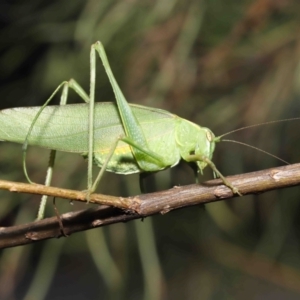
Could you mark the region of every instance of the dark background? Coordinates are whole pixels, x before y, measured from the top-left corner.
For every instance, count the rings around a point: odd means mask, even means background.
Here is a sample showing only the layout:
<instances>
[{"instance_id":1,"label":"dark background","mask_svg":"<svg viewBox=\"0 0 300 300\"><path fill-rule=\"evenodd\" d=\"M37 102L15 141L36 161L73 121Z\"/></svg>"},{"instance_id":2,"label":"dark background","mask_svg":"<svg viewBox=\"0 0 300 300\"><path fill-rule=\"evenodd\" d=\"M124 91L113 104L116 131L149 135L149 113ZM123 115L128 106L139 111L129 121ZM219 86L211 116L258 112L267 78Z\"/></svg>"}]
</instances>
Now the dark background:
<instances>
[{"instance_id":1,"label":"dark background","mask_svg":"<svg viewBox=\"0 0 300 300\"><path fill-rule=\"evenodd\" d=\"M88 91L89 85L89 53L91 44L99 39L103 42L115 75L128 101L148 106L162 108L210 129L217 135L248 125L300 116L300 59L300 2L289 0L225 0L114 1L108 0L0 1L0 109L22 106L41 106L62 80L74 78ZM299 187L253 195L198 207L183 209L164 215L75 234L66 238L3 250L0 259L0 299L227 299L300 299L300 223L298 219L300 206ZM299 162L299 120L242 131L227 137L268 151L292 163ZM238 174L283 165L280 161L256 151L235 144L219 143L214 154L214 162L224 175ZM15 194L2 191L0 204L1 226L9 226L33 221L37 213L39 197ZM59 152L53 182L54 186L83 190L86 186L86 162L78 155ZM0 143L0 173L2 179L26 182L22 169L21 145ZM193 174L187 165L181 164L175 168L154 175L149 181L149 190L158 190L193 183ZM104 194L128 196L139 193L138 176L119 176L107 173L97 190ZM48 150L31 147L28 152L27 163L30 176L36 182L43 182L48 159ZM100 63L97 59L97 101L114 101L113 92ZM57 205L61 213L87 207L57 199ZM208 168L201 180L212 178L212 171ZM82 101L70 91L70 103ZM54 216L52 204L48 204L46 215ZM56 96L53 105L60 100Z\"/></svg>"}]
</instances>

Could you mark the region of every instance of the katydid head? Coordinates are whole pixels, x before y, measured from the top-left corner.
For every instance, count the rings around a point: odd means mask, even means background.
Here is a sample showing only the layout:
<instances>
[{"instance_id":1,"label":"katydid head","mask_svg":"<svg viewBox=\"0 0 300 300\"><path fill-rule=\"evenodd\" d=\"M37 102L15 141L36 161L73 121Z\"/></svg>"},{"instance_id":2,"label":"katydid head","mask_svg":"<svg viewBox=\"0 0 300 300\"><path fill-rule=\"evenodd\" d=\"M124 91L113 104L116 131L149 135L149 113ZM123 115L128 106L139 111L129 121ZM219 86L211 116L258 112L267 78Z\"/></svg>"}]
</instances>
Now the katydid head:
<instances>
[{"instance_id":1,"label":"katydid head","mask_svg":"<svg viewBox=\"0 0 300 300\"><path fill-rule=\"evenodd\" d=\"M203 169L207 166L207 159L211 161L215 146L215 136L209 128L201 127L193 123L183 119L179 119L178 124L176 130L176 142L178 146L182 159L188 162L193 162L197 164L198 170L202 173Z\"/></svg>"},{"instance_id":2,"label":"katydid head","mask_svg":"<svg viewBox=\"0 0 300 300\"><path fill-rule=\"evenodd\" d=\"M199 171L202 173L203 169L207 166L207 162L206 158L210 159L211 161L215 147L215 136L211 130L207 128L203 127L199 127L198 135L198 139L195 145L194 156L195 154L196 162Z\"/></svg>"}]
</instances>

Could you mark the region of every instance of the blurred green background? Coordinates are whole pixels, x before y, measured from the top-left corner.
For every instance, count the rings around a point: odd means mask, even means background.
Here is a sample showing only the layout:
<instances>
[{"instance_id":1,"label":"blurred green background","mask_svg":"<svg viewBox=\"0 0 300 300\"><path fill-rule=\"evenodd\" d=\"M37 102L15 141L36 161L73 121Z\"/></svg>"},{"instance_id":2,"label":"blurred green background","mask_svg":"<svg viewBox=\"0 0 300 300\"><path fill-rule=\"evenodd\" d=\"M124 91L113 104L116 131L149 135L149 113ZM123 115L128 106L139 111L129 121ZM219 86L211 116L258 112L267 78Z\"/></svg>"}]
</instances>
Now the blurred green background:
<instances>
[{"instance_id":1,"label":"blurred green background","mask_svg":"<svg viewBox=\"0 0 300 300\"><path fill-rule=\"evenodd\" d=\"M87 91L89 87L89 57L90 45L99 39L103 42L116 77L129 102L165 109L210 129L217 135L252 124L300 116L300 70L300 2L289 0L176 0L130 0L124 1L104 0L14 1L2 0L0 4L0 82L1 108L42 105L61 81L75 78ZM298 217L300 210L299 187L286 189L180 210L164 215L75 234L67 238L46 241L31 245L2 250L0 258L0 299L264 299L300 299L300 224ZM268 151L293 164L299 161L299 132L300 120L242 131L228 137ZM219 143L214 155L214 162L225 176L279 166L283 163L259 152L235 144ZM1 192L0 212L2 227L34 221L37 212L39 197ZM83 190L86 186L86 162L79 155L59 153L53 182L54 186ZM22 167L21 145L0 143L0 167L1 179L25 182ZM175 168L156 174L149 179L148 190L157 190L193 183L193 172L183 163ZM138 176L119 176L107 173L97 191L106 194L127 196L139 193ZM27 161L30 177L37 182L43 182L49 154L48 150L30 147ZM110 86L100 62L98 62L96 101L115 101ZM86 208L86 206L57 199L57 206L61 213ZM70 103L81 102L75 94L70 92ZM54 216L52 204L48 203L47 216ZM212 171L207 169L202 180L212 178ZM58 96L53 103L58 103Z\"/></svg>"}]
</instances>

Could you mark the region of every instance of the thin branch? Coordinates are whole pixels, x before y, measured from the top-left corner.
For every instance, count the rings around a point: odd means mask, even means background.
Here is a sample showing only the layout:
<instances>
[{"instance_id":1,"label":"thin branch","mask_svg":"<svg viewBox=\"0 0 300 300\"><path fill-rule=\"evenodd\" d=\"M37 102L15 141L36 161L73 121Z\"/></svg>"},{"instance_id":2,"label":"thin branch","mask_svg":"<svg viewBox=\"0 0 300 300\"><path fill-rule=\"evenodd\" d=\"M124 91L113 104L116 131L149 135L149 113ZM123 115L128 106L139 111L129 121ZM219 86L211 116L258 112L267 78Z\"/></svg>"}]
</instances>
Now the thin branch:
<instances>
[{"instance_id":1,"label":"thin branch","mask_svg":"<svg viewBox=\"0 0 300 300\"><path fill-rule=\"evenodd\" d=\"M76 232L120 222L126 222L135 219L157 214L164 214L172 210L195 205L228 199L236 196L230 189L223 185L220 180L211 180L197 186L197 184L179 187L175 187L169 190L126 198L109 196L98 194L92 194L90 202L100 204L98 206L80 211L67 213L60 216L64 227L64 231L68 236ZM300 185L300 163L286 166L233 176L227 178L243 195L260 193L272 190L291 186ZM27 244L37 241L52 238L58 238L62 236L61 229L56 216L43 220L16 226L0 228L0 248L10 247ZM4 181L0 181L0 189L6 189L12 192L39 194L45 194L52 196L79 201L85 201L85 193L81 192L45 186Z\"/></svg>"},{"instance_id":2,"label":"thin branch","mask_svg":"<svg viewBox=\"0 0 300 300\"><path fill-rule=\"evenodd\" d=\"M77 201L86 202L86 193L83 191L78 191L48 186L43 185L39 184L32 184L15 182L0 180L0 189L7 190L11 192L24 193L43 195L47 195L49 196ZM113 206L118 208L125 209L134 205L130 199L126 198L111 196L99 194L91 194L90 197L90 203Z\"/></svg>"}]
</instances>

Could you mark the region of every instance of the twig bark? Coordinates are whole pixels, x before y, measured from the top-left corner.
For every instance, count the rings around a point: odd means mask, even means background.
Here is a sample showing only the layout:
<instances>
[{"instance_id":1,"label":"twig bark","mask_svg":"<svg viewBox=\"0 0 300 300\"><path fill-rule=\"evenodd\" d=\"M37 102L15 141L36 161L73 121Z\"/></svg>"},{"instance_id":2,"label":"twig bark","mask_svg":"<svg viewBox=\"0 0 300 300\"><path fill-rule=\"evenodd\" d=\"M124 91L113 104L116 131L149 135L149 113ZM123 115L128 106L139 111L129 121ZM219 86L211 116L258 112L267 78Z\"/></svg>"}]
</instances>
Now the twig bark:
<instances>
[{"instance_id":1,"label":"twig bark","mask_svg":"<svg viewBox=\"0 0 300 300\"><path fill-rule=\"evenodd\" d=\"M194 205L223 200L235 197L230 189L223 185L220 180L212 180L198 185L197 184L179 187L175 187L169 190L126 198L109 196L98 194L92 194L90 202L99 204L93 208L76 212L72 212L61 215L61 219L64 227L64 231L68 236L76 232L120 222L126 222L135 219L157 214L164 214L172 210ZM272 190L291 186L300 185L300 163L286 166L233 176L227 178L243 195L260 193ZM10 247L32 243L41 240L52 238L58 238L62 236L61 231L57 217L52 217L43 220L16 226L0 228L0 248ZM4 181L0 181L0 189L6 189L12 192L39 194L45 194L52 196L79 201L86 201L84 192L68 190L52 187L47 187L40 185L19 183Z\"/></svg>"}]
</instances>

